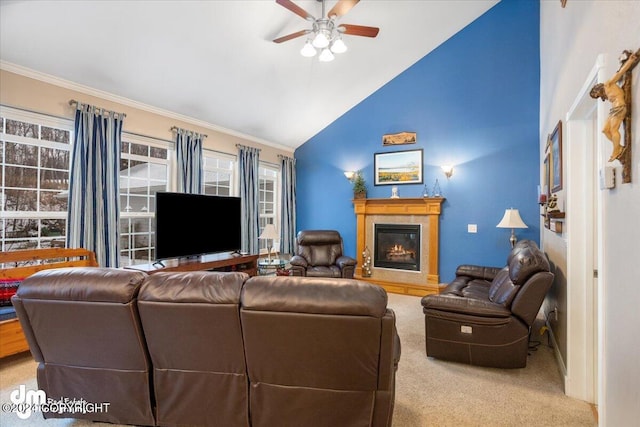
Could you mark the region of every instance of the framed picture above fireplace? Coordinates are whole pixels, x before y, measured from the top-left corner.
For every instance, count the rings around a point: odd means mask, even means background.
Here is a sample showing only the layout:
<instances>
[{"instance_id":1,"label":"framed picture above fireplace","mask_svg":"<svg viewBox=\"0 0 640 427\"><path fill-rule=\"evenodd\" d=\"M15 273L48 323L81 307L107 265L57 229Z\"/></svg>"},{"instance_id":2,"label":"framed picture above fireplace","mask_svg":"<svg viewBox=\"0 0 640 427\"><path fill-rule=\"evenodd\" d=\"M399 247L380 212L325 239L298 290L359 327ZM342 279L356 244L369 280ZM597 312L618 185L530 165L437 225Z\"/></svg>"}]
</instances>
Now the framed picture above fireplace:
<instances>
[{"instance_id":1,"label":"framed picture above fireplace","mask_svg":"<svg viewBox=\"0 0 640 427\"><path fill-rule=\"evenodd\" d=\"M374 154L374 185L420 184L423 183L423 149L377 153Z\"/></svg>"}]
</instances>

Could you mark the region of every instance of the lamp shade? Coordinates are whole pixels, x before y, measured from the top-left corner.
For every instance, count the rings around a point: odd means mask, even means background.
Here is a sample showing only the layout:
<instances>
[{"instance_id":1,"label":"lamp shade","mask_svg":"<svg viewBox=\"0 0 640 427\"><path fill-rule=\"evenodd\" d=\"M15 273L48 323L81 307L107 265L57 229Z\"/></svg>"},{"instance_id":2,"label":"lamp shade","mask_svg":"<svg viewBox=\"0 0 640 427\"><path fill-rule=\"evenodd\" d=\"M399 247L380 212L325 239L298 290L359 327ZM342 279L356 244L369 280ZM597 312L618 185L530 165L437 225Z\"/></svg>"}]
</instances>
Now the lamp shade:
<instances>
[{"instance_id":1,"label":"lamp shade","mask_svg":"<svg viewBox=\"0 0 640 427\"><path fill-rule=\"evenodd\" d=\"M274 225L272 224L267 224L264 228L261 234L260 233L259 239L279 239L279 235Z\"/></svg>"},{"instance_id":2,"label":"lamp shade","mask_svg":"<svg viewBox=\"0 0 640 427\"><path fill-rule=\"evenodd\" d=\"M506 209L504 215L502 219L496 227L499 228L529 228L523 221L520 216L518 209Z\"/></svg>"}]
</instances>

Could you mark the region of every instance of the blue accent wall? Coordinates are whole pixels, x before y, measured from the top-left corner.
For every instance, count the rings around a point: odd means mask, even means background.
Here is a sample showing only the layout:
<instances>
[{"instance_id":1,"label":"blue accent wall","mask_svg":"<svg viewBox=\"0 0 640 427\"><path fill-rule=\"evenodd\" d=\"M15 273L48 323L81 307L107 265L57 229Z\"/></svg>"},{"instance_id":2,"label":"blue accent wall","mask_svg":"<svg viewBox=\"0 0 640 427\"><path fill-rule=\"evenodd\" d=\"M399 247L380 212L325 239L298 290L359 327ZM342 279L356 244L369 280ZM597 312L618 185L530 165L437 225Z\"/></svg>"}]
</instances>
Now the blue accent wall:
<instances>
[{"instance_id":1,"label":"blue accent wall","mask_svg":"<svg viewBox=\"0 0 640 427\"><path fill-rule=\"evenodd\" d=\"M510 247L510 230L495 228L507 208L517 208L529 229L516 230L517 238L539 240L540 210L536 203L539 178L539 91L540 73L539 50L539 2L530 0L504 0L360 103L297 149L297 229L336 229L343 235L346 254L356 256L356 220L353 208L351 183L342 175L344 171L362 169L367 185L369 198L385 198L391 196L391 185L373 186L374 153L415 149L424 149L424 181L430 192L437 178L445 199L440 220L440 255L439 270L441 281L451 281L458 265L463 263L504 266ZM403 131L417 132L417 144L382 147L382 135ZM400 197L422 197L424 185L398 185ZM444 164L453 164L454 175L448 181L440 168ZM467 224L477 224L478 233L467 233Z\"/></svg>"}]
</instances>

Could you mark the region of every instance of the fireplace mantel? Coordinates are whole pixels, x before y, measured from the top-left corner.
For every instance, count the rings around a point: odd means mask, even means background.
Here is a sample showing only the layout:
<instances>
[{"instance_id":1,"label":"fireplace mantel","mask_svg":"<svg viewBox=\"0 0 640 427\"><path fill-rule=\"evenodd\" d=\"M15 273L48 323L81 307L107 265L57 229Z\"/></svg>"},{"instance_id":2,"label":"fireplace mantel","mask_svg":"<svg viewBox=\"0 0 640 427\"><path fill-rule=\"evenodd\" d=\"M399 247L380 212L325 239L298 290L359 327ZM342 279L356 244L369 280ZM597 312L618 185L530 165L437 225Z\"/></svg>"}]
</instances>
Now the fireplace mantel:
<instances>
[{"instance_id":1,"label":"fireplace mantel","mask_svg":"<svg viewBox=\"0 0 640 427\"><path fill-rule=\"evenodd\" d=\"M428 232L423 234L423 246L426 251L427 261L424 265L422 275L418 277L413 273L409 273L410 280L402 280L402 274L395 272L393 282L383 275L383 271L374 268L372 276L362 279L384 286L388 291L416 295L424 295L438 292L439 274L438 269L439 247L439 216L444 198L386 198L384 199L354 199L353 203L357 221L357 249L358 263L355 274L357 278L362 278L362 253L367 245L371 250L373 242L368 242L368 235L371 236L370 227L372 218L382 218L386 217L401 218L408 216L414 218L404 218L408 221L422 223L428 228Z\"/></svg>"}]
</instances>

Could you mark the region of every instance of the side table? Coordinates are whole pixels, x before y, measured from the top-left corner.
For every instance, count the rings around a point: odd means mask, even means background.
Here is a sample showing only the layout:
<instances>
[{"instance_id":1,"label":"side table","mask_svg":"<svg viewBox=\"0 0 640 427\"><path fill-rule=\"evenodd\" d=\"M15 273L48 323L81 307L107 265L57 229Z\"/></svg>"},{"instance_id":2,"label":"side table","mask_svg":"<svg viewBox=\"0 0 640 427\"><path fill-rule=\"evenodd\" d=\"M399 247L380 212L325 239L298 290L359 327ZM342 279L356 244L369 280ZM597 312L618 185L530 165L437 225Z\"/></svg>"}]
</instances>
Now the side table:
<instances>
[{"instance_id":1,"label":"side table","mask_svg":"<svg viewBox=\"0 0 640 427\"><path fill-rule=\"evenodd\" d=\"M266 275L275 274L278 268L279 269L285 268L287 261L282 259L276 258L272 258L270 261L268 258L258 259L258 275Z\"/></svg>"}]
</instances>

